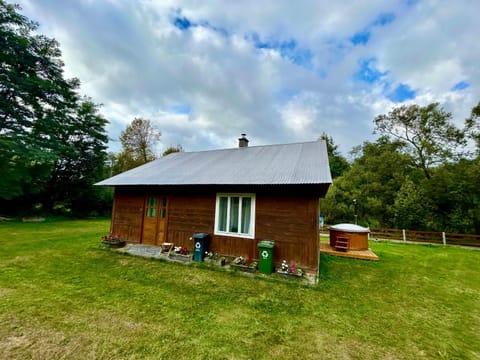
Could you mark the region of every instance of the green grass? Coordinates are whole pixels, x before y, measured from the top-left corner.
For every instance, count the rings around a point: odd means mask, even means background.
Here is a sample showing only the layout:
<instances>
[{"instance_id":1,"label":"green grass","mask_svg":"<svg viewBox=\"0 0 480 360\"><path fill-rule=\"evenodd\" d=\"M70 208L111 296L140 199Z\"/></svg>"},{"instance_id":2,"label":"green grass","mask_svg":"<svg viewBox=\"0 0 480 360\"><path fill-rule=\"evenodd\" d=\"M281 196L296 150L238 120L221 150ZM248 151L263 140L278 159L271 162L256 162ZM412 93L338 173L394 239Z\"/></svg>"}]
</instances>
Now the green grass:
<instances>
[{"instance_id":1,"label":"green grass","mask_svg":"<svg viewBox=\"0 0 480 360\"><path fill-rule=\"evenodd\" d=\"M65 221L34 224L0 223L0 358L19 359L84 359L91 358L114 359L158 358L191 359L350 359L399 359L442 358L480 359L480 251L449 247L378 242L370 244L381 260L376 263L321 255L321 280L317 286L304 286L292 281L284 281L267 278L252 278L199 265L185 265L121 255L100 247L100 236L108 231L109 221Z\"/></svg>"}]
</instances>

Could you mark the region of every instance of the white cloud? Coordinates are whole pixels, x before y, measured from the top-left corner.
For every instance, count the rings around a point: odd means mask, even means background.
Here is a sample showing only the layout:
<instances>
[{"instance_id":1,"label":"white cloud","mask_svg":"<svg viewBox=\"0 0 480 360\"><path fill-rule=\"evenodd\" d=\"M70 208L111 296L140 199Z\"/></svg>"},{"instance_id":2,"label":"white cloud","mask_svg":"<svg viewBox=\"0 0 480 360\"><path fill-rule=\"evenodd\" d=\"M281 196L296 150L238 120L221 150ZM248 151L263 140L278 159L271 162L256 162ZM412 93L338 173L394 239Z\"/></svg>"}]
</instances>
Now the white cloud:
<instances>
[{"instance_id":1,"label":"white cloud","mask_svg":"<svg viewBox=\"0 0 480 360\"><path fill-rule=\"evenodd\" d=\"M480 29L476 19L480 9L480 3L468 0L452 2L420 1L409 5L406 0L347 3L326 1L294 2L263 1L231 2L163 1L159 2L115 1L104 2L47 0L36 2L23 0L25 15L41 23L40 31L60 41L67 76L78 76L82 82L82 91L104 105L103 112L111 122L108 129L113 139L137 115L157 122L163 134L161 147L180 143L187 151L236 146L239 134L246 132L253 145L309 140L314 140L324 132L331 135L344 153L366 140L372 140L372 120L378 114L388 112L395 104L386 98L386 88L394 89L398 84L406 84L417 93L415 102L423 104L437 100L453 113L459 124L478 101L480 74L478 64L480 49L476 37ZM377 70L385 74L377 82L367 82L355 77L362 59L374 59ZM175 17L186 18L192 26L184 31L173 25ZM367 33L368 42L355 46L351 41L353 35ZM464 80L470 87L453 93L452 86ZM180 105L190 108L189 114L177 114L172 109ZM390 13L394 21L381 25L377 19ZM253 40L255 36L269 46L257 49ZM118 143L112 143L112 150L118 148Z\"/></svg>"}]
</instances>

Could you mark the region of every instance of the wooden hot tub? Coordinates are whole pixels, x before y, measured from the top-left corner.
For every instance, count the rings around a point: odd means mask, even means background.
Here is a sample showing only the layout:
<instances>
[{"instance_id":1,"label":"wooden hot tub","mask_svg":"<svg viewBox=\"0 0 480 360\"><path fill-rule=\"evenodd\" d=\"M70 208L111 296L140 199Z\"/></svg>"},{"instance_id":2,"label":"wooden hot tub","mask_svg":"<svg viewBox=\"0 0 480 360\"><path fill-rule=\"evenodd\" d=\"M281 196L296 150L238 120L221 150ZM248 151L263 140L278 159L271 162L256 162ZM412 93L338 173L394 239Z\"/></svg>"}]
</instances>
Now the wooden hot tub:
<instances>
[{"instance_id":1,"label":"wooden hot tub","mask_svg":"<svg viewBox=\"0 0 480 360\"><path fill-rule=\"evenodd\" d=\"M365 228L354 224L337 224L329 227L330 233L330 246L335 249L337 244L337 239L341 238L342 243L346 239L348 239L348 248L344 250L368 250L368 236L370 232L369 228Z\"/></svg>"}]
</instances>

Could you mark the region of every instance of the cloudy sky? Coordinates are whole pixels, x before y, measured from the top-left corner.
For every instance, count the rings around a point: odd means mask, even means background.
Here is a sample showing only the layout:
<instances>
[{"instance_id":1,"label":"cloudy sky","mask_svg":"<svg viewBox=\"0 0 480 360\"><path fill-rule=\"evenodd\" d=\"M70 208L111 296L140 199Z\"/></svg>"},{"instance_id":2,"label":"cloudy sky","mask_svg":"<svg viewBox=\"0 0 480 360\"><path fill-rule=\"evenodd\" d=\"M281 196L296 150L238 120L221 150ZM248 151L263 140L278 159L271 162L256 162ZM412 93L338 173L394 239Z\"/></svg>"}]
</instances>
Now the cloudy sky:
<instances>
[{"instance_id":1,"label":"cloudy sky","mask_svg":"<svg viewBox=\"0 0 480 360\"><path fill-rule=\"evenodd\" d=\"M109 120L110 150L120 150L118 135L136 117L148 118L162 131L158 152L171 145L180 144L188 151L235 147L240 133L247 133L251 145L273 144L315 140L324 132L331 136L345 155L355 146L372 139L373 118L401 104L440 102L445 109L452 112L457 124L461 125L473 106L480 101L480 21L480 0L437 1L433 0L305 1L263 1L81 0L19 0L23 14L40 23L39 32L59 40L68 77L78 77L82 83L81 91L103 105L102 112Z\"/></svg>"}]
</instances>

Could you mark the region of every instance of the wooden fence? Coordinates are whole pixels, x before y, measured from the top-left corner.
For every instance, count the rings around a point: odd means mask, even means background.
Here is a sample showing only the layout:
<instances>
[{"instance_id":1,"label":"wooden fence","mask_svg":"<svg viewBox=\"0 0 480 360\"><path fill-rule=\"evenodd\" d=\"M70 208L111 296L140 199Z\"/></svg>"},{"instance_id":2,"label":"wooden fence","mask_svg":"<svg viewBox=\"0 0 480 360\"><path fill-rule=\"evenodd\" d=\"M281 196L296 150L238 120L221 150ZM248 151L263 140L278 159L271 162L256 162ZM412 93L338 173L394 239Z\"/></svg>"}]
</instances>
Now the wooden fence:
<instances>
[{"instance_id":1,"label":"wooden fence","mask_svg":"<svg viewBox=\"0 0 480 360\"><path fill-rule=\"evenodd\" d=\"M370 239L392 240L408 242L417 242L450 245L466 246L473 247L480 247L480 235L463 234L442 232L408 230L381 228L371 228ZM319 231L322 235L328 235L328 228L326 225L323 230Z\"/></svg>"}]
</instances>

